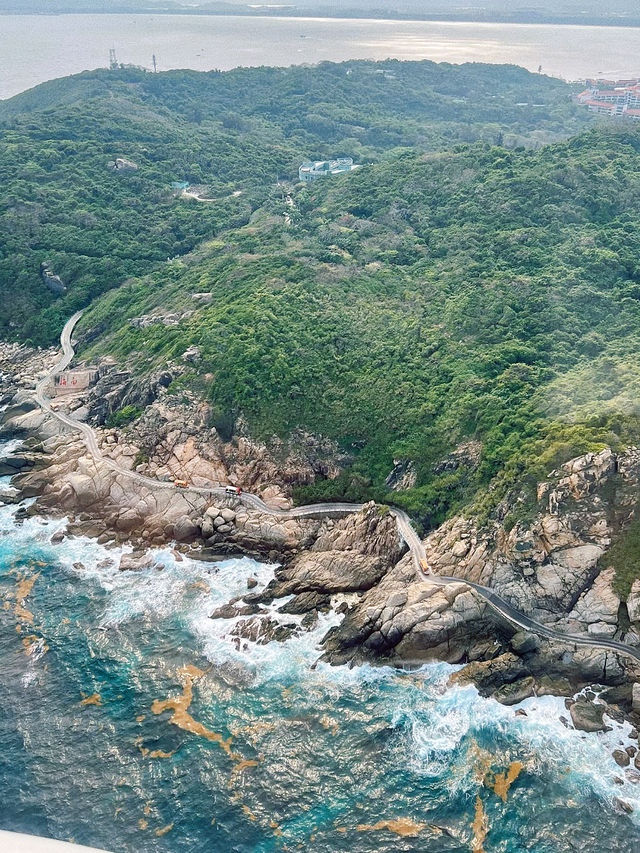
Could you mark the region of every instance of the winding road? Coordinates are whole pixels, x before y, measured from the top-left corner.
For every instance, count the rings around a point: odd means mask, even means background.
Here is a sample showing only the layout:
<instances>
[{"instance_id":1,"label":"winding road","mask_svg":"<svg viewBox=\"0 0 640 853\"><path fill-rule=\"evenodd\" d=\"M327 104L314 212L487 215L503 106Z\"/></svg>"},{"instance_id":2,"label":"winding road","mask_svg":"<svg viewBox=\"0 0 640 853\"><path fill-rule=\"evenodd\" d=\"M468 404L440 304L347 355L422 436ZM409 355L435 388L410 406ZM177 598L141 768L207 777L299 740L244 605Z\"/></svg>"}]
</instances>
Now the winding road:
<instances>
[{"instance_id":1,"label":"winding road","mask_svg":"<svg viewBox=\"0 0 640 853\"><path fill-rule=\"evenodd\" d=\"M640 662L640 647L631 646L611 639L561 633L534 620L519 611L489 588L463 579L427 573L421 567L427 563L424 545L413 526L407 514L398 508L390 507L390 511L395 517L399 534L410 550L416 571L424 581L441 586L452 584L464 584L473 590L492 608L510 623L516 627L567 645L609 650L632 658ZM203 487L189 486L183 488L172 483L158 480L120 466L113 460L102 455L93 428L63 413L53 409L45 391L55 375L69 366L75 354L71 339L73 331L83 312L79 311L66 322L61 335L62 356L49 373L36 385L36 399L41 408L74 431L80 432L91 455L116 472L153 488L160 488L191 492L214 497L229 497L225 487ZM267 505L258 496L244 492L235 497L246 506L275 517L284 518L314 517L318 518L341 517L358 512L363 508L363 504L337 503L313 504L286 510Z\"/></svg>"}]
</instances>

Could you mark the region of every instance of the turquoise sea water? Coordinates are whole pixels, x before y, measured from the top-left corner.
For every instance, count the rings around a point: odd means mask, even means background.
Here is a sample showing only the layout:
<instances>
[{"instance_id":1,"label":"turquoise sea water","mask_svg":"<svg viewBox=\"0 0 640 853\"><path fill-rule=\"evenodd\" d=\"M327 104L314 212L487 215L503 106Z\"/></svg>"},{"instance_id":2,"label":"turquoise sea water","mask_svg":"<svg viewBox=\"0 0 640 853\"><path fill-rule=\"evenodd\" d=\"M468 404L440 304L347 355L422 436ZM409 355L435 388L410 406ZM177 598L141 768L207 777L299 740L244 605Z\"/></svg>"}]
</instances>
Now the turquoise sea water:
<instances>
[{"instance_id":1,"label":"turquoise sea water","mask_svg":"<svg viewBox=\"0 0 640 853\"><path fill-rule=\"evenodd\" d=\"M12 507L3 507L0 518L0 828L36 833L131 853L300 850L381 853L385 851L535 851L539 853L634 851L640 850L640 786L633 771L619 769L610 751L627 740L628 725L615 724L607 735L578 733L562 725L563 700L548 697L524 701L527 716L479 697L474 688L447 688L453 667L436 663L411 674L389 669L316 667L319 641L335 617L327 618L309 635L259 647L228 635L233 623L208 619L213 608L245 590L249 575L268 583L273 568L243 558L214 565L174 558L170 550L155 552L162 567L135 573L117 572L119 555L81 537L54 545L48 540L64 523L33 518L16 525ZM502 800L493 790L493 774L507 771L519 761L523 768ZM635 809L630 815L621 813L616 796ZM169 710L153 702L176 699Z\"/></svg>"}]
</instances>

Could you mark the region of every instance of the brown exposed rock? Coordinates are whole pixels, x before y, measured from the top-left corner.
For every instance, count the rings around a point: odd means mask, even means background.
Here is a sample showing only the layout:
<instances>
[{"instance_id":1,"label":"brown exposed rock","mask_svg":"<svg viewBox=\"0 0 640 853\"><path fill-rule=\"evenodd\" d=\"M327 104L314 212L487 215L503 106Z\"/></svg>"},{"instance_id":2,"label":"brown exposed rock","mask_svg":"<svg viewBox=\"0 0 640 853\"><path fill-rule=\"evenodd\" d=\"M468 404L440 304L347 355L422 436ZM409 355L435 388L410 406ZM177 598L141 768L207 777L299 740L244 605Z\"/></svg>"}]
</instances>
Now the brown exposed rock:
<instances>
[{"instance_id":1,"label":"brown exposed rock","mask_svg":"<svg viewBox=\"0 0 640 853\"><path fill-rule=\"evenodd\" d=\"M28 452L35 465L15 478L24 495L39 495L36 508L72 516L71 531L88 531L91 524L102 539L164 544L169 540L196 542L205 556L242 551L284 562L266 592L233 607L232 615L246 617L238 631L260 638L297 630L255 610L263 602L291 594L295 597L280 610L305 614L309 625L335 594L344 594L344 620L325 639L325 658L331 661L414 662L437 659L468 663L462 672L484 692L509 703L535 690L568 693L585 676L609 684L640 678L633 665L604 650L574 649L515 631L463 583L443 586L418 576L398 534L394 517L373 506L340 521L282 518L253 511L233 497L212 501L199 494L136 481L91 458L77 436L60 436L61 425L28 407L28 394L11 430L38 429L43 440ZM507 525L518 499L507 496L490 525L481 528L472 518L453 518L427 536L426 549L432 571L489 585L520 610L560 630L618 637L638 623L640 588L633 589L626 609L613 590L613 574L603 558L618 525L631 515L640 485L640 451L632 450L617 457L607 450L572 460L539 484L539 508L530 520ZM339 474L347 460L332 443L299 432L288 442L255 443L241 420L233 425L233 434L221 436L213 425L210 407L192 396L180 401L166 390L174 374L164 371L142 382L113 367L104 370L89 405L98 421L125 403L146 408L141 418L125 430L99 430L102 451L122 466L160 480L185 479L196 486L235 482L273 502L286 506L292 486ZM40 355L38 372L51 355Z\"/></svg>"},{"instance_id":2,"label":"brown exposed rock","mask_svg":"<svg viewBox=\"0 0 640 853\"><path fill-rule=\"evenodd\" d=\"M540 696L546 695L563 696L570 696L574 692L570 683L567 678L559 677L552 677L547 675L543 675L537 679L536 686L536 694Z\"/></svg>"},{"instance_id":3,"label":"brown exposed rock","mask_svg":"<svg viewBox=\"0 0 640 853\"><path fill-rule=\"evenodd\" d=\"M612 754L615 761L618 766L623 767L629 766L630 762L630 758L626 751L622 750L614 750Z\"/></svg>"},{"instance_id":4,"label":"brown exposed rock","mask_svg":"<svg viewBox=\"0 0 640 853\"><path fill-rule=\"evenodd\" d=\"M516 654L521 655L538 650L539 644L539 640L537 636L523 631L519 631L511 638L510 643L511 647Z\"/></svg>"},{"instance_id":5,"label":"brown exposed rock","mask_svg":"<svg viewBox=\"0 0 640 853\"><path fill-rule=\"evenodd\" d=\"M456 662L464 658L478 637L495 631L495 624L484 603L462 584L442 587L418 577L410 557L406 557L387 572L379 583L364 594L358 603L345 617L341 625L329 633L324 643L326 659L334 663L361 660L378 660L414 662L437 659Z\"/></svg>"},{"instance_id":6,"label":"brown exposed rock","mask_svg":"<svg viewBox=\"0 0 640 853\"><path fill-rule=\"evenodd\" d=\"M218 608L211 613L210 619L232 619L241 616L254 615L261 612L266 612L258 604L251 604L239 605L237 604L229 603Z\"/></svg>"},{"instance_id":7,"label":"brown exposed rock","mask_svg":"<svg viewBox=\"0 0 640 853\"><path fill-rule=\"evenodd\" d=\"M520 658L512 653L508 652L490 660L473 662L468 664L460 670L452 675L450 681L458 684L474 683L482 695L488 695L506 684L510 684L519 680L527 675L527 670Z\"/></svg>"},{"instance_id":8,"label":"brown exposed rock","mask_svg":"<svg viewBox=\"0 0 640 853\"><path fill-rule=\"evenodd\" d=\"M119 565L119 571L138 571L149 567L153 565L153 558L145 552L132 552L134 553L122 555Z\"/></svg>"},{"instance_id":9,"label":"brown exposed rock","mask_svg":"<svg viewBox=\"0 0 640 853\"><path fill-rule=\"evenodd\" d=\"M294 615L303 614L313 611L329 609L331 599L331 595L312 591L307 591L294 596L289 602L278 608L278 612Z\"/></svg>"},{"instance_id":10,"label":"brown exposed rock","mask_svg":"<svg viewBox=\"0 0 640 853\"><path fill-rule=\"evenodd\" d=\"M533 676L527 676L511 683L503 685L492 693L493 698L506 705L514 705L534 695L535 689L535 682Z\"/></svg>"},{"instance_id":11,"label":"brown exposed rock","mask_svg":"<svg viewBox=\"0 0 640 853\"><path fill-rule=\"evenodd\" d=\"M263 618L255 616L238 622L231 631L232 635L263 645L272 641L283 642L287 640L298 631L298 626L294 623L281 624L269 617Z\"/></svg>"},{"instance_id":12,"label":"brown exposed rock","mask_svg":"<svg viewBox=\"0 0 640 853\"><path fill-rule=\"evenodd\" d=\"M309 549L297 555L284 567L276 573L276 579L265 589L265 595L272 598L279 598L292 594L316 592L328 595L339 592L362 591L374 587L399 558L405 547L400 541L395 520L389 513L381 514L373 502L366 505L362 511L339 521L325 526Z\"/></svg>"},{"instance_id":13,"label":"brown exposed rock","mask_svg":"<svg viewBox=\"0 0 640 853\"><path fill-rule=\"evenodd\" d=\"M603 716L605 709L605 705L597 704L579 698L569 709L574 727L579 730L589 732L604 731L608 729L603 720Z\"/></svg>"}]
</instances>

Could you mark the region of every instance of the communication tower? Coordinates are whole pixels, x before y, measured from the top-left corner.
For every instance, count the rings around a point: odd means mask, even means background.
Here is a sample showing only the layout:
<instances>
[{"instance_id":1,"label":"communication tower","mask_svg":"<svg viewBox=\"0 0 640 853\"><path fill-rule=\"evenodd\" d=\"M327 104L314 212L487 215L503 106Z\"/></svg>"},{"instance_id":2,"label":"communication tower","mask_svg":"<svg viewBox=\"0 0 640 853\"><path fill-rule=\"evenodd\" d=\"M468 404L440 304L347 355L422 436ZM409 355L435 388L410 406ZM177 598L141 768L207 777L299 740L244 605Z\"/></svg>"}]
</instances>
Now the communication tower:
<instances>
[{"instance_id":1,"label":"communication tower","mask_svg":"<svg viewBox=\"0 0 640 853\"><path fill-rule=\"evenodd\" d=\"M116 51L115 48L111 48L109 52L109 62L110 70L118 70L118 63L116 55Z\"/></svg>"},{"instance_id":2,"label":"communication tower","mask_svg":"<svg viewBox=\"0 0 640 853\"><path fill-rule=\"evenodd\" d=\"M154 53L152 57L153 67L154 73L157 73L157 61L156 56Z\"/></svg>"}]
</instances>

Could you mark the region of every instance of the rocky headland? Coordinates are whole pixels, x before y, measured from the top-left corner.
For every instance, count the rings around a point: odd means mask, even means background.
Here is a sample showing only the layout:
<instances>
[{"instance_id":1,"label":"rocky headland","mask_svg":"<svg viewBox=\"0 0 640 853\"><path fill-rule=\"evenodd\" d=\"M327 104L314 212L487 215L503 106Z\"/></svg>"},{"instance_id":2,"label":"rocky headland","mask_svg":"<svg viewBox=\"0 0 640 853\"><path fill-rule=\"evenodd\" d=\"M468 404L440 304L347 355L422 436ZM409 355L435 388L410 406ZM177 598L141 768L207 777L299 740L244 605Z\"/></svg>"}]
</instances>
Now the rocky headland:
<instances>
[{"instance_id":1,"label":"rocky headland","mask_svg":"<svg viewBox=\"0 0 640 853\"><path fill-rule=\"evenodd\" d=\"M640 481L640 450L633 448L618 456L608 449L569 461L538 485L538 505L526 521L506 524L513 507L505 503L491 523L480 525L471 517L454 517L426 537L425 545L432 573L460 578L460 582L441 586L418 573L389 509L371 504L345 518L295 518L258 512L233 494L215 497L174 486L176 480L206 489L231 484L260 495L270 506L290 507L292 486L336 475L350 462L332 443L300 432L288 442L255 442L240 421L231 437L216 428L208 406L192 396L171 394L165 374L138 381L112 364L102 365L100 381L89 392L54 399L53 405L94 424L101 457L89 453L82 438L36 406L33 387L55 363L55 354L2 343L0 353L2 438L22 438L21 448L0 462L0 475L12 475L11 487L0 492L0 501L16 504L28 496L36 500L16 512L58 514L69 518L66 535L94 535L102 544L131 542L134 551L121 559L121 570L136 570L149 564L146 548L169 543L192 556L210 559L233 553L249 554L274 562L274 578L263 591L252 590L212 612L212 618L226 620L238 642L280 640L315 626L319 613L334 610L343 618L323 639L323 659L336 664L370 663L415 666L435 658L462 665L453 678L460 683L474 683L481 692L511 706L536 693L570 697L587 685L601 685L602 691L568 702L567 724L588 730L604 730L607 715L627 718L640 726L640 663L609 650L574 647L518 630L465 584L466 579L491 588L521 612L555 630L640 644L640 581L635 581L626 602L615 593L614 572L606 558L614 536L633 518ZM128 426L107 428L108 416L126 406L137 406L143 414ZM635 752L627 764L640 768Z\"/></svg>"}]
</instances>

